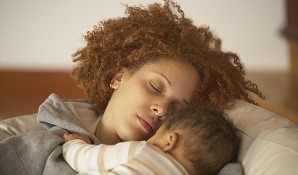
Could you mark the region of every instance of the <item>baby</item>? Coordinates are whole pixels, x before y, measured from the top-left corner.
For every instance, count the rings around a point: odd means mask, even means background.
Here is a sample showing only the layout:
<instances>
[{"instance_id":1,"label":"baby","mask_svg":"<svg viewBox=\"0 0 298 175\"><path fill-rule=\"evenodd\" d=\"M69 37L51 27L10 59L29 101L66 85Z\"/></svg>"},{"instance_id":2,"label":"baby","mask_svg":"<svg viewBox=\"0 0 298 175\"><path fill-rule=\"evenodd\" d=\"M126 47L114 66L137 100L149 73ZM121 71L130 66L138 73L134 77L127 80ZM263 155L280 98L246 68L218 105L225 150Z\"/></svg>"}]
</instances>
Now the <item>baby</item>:
<instances>
[{"instance_id":1,"label":"baby","mask_svg":"<svg viewBox=\"0 0 298 175\"><path fill-rule=\"evenodd\" d=\"M224 165L236 160L239 147L240 140L232 123L225 118L222 113L207 108L197 107L189 107L166 119L164 123L150 139L146 141L137 141L121 142L115 145L91 145L89 139L83 135L75 134L63 135L66 142L63 146L63 155L66 161L73 169L79 173L90 174L119 174L123 175L128 174L158 174L162 175L167 174L195 175L217 174Z\"/></svg>"}]
</instances>

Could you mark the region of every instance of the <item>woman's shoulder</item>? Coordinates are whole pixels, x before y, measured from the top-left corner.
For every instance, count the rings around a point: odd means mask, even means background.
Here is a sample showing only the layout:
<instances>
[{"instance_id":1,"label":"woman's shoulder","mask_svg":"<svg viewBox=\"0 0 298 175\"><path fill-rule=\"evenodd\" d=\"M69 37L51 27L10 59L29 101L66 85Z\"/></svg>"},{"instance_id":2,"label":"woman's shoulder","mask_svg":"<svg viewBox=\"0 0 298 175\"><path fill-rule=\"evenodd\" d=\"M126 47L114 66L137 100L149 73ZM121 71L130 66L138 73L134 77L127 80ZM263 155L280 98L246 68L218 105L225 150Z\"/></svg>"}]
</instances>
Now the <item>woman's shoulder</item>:
<instances>
[{"instance_id":1,"label":"woman's shoulder","mask_svg":"<svg viewBox=\"0 0 298 175\"><path fill-rule=\"evenodd\" d=\"M65 109L73 115L80 120L83 125L88 126L91 132L96 129L96 125L99 121L99 118L92 109L92 105L85 100L81 99L61 99L57 94L52 94L40 105L39 110L46 108L50 110L56 110L64 113ZM18 116L6 119L0 121L0 140L3 140L8 137L13 135L17 135L32 131L40 131L46 129L41 125L40 125L37 119L37 115L41 112L37 110L36 114Z\"/></svg>"},{"instance_id":2,"label":"woman's shoulder","mask_svg":"<svg viewBox=\"0 0 298 175\"><path fill-rule=\"evenodd\" d=\"M83 99L65 99L58 96L57 94L53 93L51 94L50 94L48 98L43 102L39 108L39 112L43 107L45 108L49 108L54 109L57 111L69 111L73 114L79 119L81 120L85 120L87 118L92 120L96 120L98 117L95 113L95 112L92 108L92 106L87 100Z\"/></svg>"},{"instance_id":3,"label":"woman's shoulder","mask_svg":"<svg viewBox=\"0 0 298 175\"><path fill-rule=\"evenodd\" d=\"M26 115L18 116L10 118L5 119L0 121L0 140L4 140L6 138L10 136L17 135L32 131L37 130L46 130L40 125L39 125L36 119L36 114L32 114L30 115Z\"/></svg>"},{"instance_id":4,"label":"woman's shoulder","mask_svg":"<svg viewBox=\"0 0 298 175\"><path fill-rule=\"evenodd\" d=\"M93 111L92 106L87 100L81 99L63 99L61 98L57 95L53 93L49 96L39 108L39 113L37 114L42 114L42 111L46 111L50 109L51 113L57 113L58 116L62 113L67 113L80 120L80 122L90 130L90 132L95 132L96 127L100 116L96 115L94 109ZM40 118L44 117L45 116L39 115Z\"/></svg>"}]
</instances>

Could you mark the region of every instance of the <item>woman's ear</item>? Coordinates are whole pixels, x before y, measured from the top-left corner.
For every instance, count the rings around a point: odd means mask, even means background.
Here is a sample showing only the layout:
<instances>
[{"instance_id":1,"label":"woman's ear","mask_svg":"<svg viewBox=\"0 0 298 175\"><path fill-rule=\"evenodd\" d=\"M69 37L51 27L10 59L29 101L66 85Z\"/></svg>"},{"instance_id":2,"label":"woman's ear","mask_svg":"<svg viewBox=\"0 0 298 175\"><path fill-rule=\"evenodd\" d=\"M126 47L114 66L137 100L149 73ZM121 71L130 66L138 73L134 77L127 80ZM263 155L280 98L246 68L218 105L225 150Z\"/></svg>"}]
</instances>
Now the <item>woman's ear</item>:
<instances>
[{"instance_id":1,"label":"woman's ear","mask_svg":"<svg viewBox=\"0 0 298 175\"><path fill-rule=\"evenodd\" d=\"M167 135L166 142L163 146L162 149L164 152L167 152L173 149L175 146L178 140L178 133L174 132L171 132Z\"/></svg>"},{"instance_id":2,"label":"woman's ear","mask_svg":"<svg viewBox=\"0 0 298 175\"><path fill-rule=\"evenodd\" d=\"M115 75L111 81L110 86L113 89L118 89L123 81L123 79L127 77L129 72L128 69L123 67L123 68L120 69Z\"/></svg>"}]
</instances>

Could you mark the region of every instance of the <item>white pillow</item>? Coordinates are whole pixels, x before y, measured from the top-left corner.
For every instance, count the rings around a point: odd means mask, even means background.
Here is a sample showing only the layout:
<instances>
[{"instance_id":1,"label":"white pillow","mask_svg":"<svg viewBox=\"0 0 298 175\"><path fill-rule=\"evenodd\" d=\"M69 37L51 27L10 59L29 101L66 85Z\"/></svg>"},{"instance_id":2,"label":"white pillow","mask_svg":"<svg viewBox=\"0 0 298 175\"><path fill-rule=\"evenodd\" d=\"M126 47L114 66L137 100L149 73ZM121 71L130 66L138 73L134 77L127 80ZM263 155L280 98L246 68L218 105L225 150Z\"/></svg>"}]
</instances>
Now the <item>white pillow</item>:
<instances>
[{"instance_id":1,"label":"white pillow","mask_svg":"<svg viewBox=\"0 0 298 175\"><path fill-rule=\"evenodd\" d=\"M271 175L279 175L283 174L288 175L298 175L298 126L288 120L262 108L243 101L237 101L235 106L230 110L226 111L228 116L234 123L241 134L241 143L238 161L242 162L243 168L246 175L262 175L266 174Z\"/></svg>"}]
</instances>

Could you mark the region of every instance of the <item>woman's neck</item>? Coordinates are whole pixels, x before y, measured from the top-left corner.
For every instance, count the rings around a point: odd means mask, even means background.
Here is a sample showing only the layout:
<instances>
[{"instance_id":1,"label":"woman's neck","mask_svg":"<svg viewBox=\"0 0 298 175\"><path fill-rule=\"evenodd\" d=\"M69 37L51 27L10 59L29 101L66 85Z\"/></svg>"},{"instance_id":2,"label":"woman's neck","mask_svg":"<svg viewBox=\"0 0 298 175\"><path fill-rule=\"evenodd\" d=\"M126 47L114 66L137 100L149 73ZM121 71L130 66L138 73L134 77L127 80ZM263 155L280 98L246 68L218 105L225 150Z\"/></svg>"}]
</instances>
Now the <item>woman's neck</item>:
<instances>
[{"instance_id":1,"label":"woman's neck","mask_svg":"<svg viewBox=\"0 0 298 175\"><path fill-rule=\"evenodd\" d=\"M109 121L108 117L103 115L101 121L99 123L95 132L95 136L99 139L102 144L112 145L120 142L121 140L116 133L114 128L111 124L114 122L110 121Z\"/></svg>"}]
</instances>

